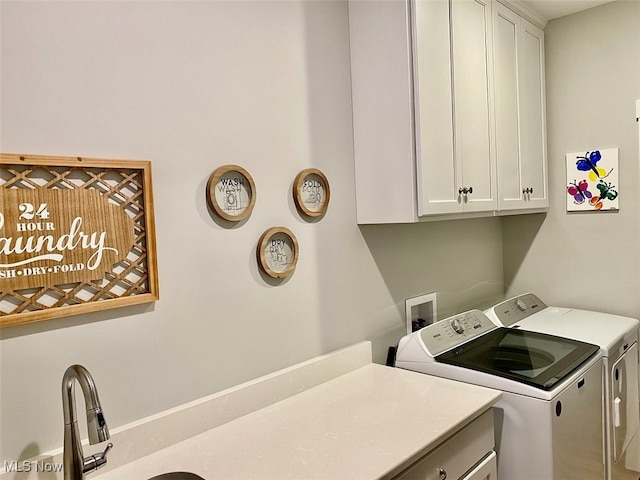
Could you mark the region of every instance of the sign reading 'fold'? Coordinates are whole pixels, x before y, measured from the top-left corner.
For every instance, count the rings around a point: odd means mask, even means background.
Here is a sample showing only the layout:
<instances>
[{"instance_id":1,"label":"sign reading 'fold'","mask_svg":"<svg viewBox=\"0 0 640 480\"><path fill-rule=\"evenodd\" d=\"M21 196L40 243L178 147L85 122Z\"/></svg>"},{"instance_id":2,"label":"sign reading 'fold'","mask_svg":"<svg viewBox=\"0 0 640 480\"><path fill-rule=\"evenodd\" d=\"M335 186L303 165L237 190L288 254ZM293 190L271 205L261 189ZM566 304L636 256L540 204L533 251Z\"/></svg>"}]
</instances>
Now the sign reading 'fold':
<instances>
[{"instance_id":1,"label":"sign reading 'fold'","mask_svg":"<svg viewBox=\"0 0 640 480\"><path fill-rule=\"evenodd\" d=\"M103 279L108 272L112 272L115 264L127 258L134 241L134 222L122 208L109 202L108 198L95 189L43 189L0 189L0 292L35 287L44 287Z\"/></svg>"}]
</instances>

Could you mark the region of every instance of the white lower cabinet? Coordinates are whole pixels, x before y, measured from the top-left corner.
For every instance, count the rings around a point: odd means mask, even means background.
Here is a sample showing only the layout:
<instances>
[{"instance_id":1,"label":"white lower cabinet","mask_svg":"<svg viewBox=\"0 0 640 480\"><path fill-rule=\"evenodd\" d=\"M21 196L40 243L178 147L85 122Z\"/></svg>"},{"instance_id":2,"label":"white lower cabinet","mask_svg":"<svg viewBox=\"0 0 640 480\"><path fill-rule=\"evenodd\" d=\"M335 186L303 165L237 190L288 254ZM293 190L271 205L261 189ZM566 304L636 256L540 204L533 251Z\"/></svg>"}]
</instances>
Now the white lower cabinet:
<instances>
[{"instance_id":1,"label":"white lower cabinet","mask_svg":"<svg viewBox=\"0 0 640 480\"><path fill-rule=\"evenodd\" d=\"M464 428L395 478L397 480L497 480L497 467L496 454L494 450L494 435L493 412L489 411Z\"/></svg>"},{"instance_id":2,"label":"white lower cabinet","mask_svg":"<svg viewBox=\"0 0 640 480\"><path fill-rule=\"evenodd\" d=\"M463 476L463 480L497 480L497 455L493 450L488 456L469 472Z\"/></svg>"}]
</instances>

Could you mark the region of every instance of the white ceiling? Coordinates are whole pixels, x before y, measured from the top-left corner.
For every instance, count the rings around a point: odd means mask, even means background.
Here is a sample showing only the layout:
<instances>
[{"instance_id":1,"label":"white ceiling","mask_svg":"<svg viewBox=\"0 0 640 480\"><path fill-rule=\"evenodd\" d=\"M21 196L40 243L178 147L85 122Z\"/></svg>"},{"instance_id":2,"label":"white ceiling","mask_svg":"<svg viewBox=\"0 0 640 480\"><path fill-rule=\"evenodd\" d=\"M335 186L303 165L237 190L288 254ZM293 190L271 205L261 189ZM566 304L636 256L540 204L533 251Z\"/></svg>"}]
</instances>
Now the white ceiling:
<instances>
[{"instance_id":1,"label":"white ceiling","mask_svg":"<svg viewBox=\"0 0 640 480\"><path fill-rule=\"evenodd\" d=\"M524 4L547 19L550 20L594 7L615 0L519 0Z\"/></svg>"}]
</instances>

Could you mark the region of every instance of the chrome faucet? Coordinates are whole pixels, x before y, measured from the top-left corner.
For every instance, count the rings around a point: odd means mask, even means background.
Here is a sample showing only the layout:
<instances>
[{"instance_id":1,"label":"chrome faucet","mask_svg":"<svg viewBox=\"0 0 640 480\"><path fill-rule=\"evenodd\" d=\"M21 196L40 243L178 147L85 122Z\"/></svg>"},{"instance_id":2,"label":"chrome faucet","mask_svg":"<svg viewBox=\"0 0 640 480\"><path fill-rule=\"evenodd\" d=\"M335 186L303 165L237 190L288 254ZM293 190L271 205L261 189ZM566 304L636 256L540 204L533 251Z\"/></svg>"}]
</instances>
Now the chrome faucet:
<instances>
[{"instance_id":1,"label":"chrome faucet","mask_svg":"<svg viewBox=\"0 0 640 480\"><path fill-rule=\"evenodd\" d=\"M85 475L103 466L107 461L106 455L113 445L109 443L103 452L85 458L82 449L81 441L78 429L75 400L75 381L79 382L83 393L86 409L89 443L94 444L108 440L110 436L101 407L96 387L92 377L86 368L80 365L72 365L66 371L63 377L62 388L64 423L64 445L63 460L64 480L83 480Z\"/></svg>"}]
</instances>

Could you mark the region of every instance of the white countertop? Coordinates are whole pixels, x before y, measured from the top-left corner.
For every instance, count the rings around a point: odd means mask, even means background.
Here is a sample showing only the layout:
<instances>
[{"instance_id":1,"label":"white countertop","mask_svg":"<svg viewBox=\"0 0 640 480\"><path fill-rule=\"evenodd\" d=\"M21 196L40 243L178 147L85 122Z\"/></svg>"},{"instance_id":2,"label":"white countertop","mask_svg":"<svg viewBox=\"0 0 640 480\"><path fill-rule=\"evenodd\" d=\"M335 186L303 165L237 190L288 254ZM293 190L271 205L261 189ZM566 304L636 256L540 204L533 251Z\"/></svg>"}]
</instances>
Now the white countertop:
<instances>
[{"instance_id":1,"label":"white countertop","mask_svg":"<svg viewBox=\"0 0 640 480\"><path fill-rule=\"evenodd\" d=\"M147 479L157 474L175 471L190 471L210 480L244 479L250 480L298 478L308 480L319 479L348 480L382 478L395 475L487 410L500 398L500 392L408 371L374 364L368 364L338 377L153 453L104 473L96 472L90 477L97 480Z\"/></svg>"}]
</instances>

